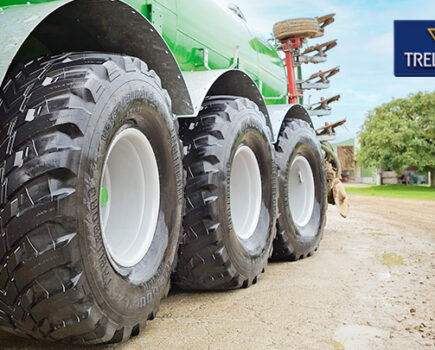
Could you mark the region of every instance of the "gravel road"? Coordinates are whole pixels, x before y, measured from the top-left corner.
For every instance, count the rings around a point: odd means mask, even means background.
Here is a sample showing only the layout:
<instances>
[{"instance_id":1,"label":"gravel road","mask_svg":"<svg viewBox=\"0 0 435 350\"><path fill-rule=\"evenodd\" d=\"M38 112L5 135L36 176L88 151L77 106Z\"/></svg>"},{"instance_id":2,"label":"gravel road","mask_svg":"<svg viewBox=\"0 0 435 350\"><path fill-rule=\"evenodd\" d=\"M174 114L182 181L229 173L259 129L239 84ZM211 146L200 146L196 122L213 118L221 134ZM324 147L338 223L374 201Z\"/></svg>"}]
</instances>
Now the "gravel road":
<instances>
[{"instance_id":1,"label":"gravel road","mask_svg":"<svg viewBox=\"0 0 435 350\"><path fill-rule=\"evenodd\" d=\"M186 293L174 290L163 303L157 318L148 324L147 329L136 338L117 346L99 346L94 349L138 350L143 349L311 349L331 350L412 349L435 349L435 201L429 201L372 197L351 195L351 216L346 220L339 217L335 207L329 207L326 233L318 253L303 261L271 264L257 284L248 289L218 293ZM24 340L0 332L0 349L81 349L77 347L49 344Z\"/></svg>"}]
</instances>

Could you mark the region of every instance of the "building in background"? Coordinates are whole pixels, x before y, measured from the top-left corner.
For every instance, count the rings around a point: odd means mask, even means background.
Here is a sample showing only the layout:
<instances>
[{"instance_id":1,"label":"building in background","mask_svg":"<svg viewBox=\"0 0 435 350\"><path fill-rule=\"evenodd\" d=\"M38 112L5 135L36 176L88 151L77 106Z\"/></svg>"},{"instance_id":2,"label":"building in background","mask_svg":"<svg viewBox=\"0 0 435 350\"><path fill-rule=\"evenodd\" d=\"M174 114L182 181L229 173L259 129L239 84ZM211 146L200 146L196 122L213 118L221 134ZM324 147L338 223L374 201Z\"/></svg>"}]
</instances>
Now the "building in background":
<instances>
[{"instance_id":1,"label":"building in background","mask_svg":"<svg viewBox=\"0 0 435 350\"><path fill-rule=\"evenodd\" d=\"M353 138L342 142L336 143L332 145L338 156L342 165L342 175L343 181L348 182L363 183L372 184L376 184L376 180L377 174L376 168L372 167L362 167L357 164L356 159L356 151L359 147L357 138Z\"/></svg>"},{"instance_id":2,"label":"building in background","mask_svg":"<svg viewBox=\"0 0 435 350\"><path fill-rule=\"evenodd\" d=\"M363 167L359 166L356 160L356 152L359 148L358 138L352 138L332 145L339 158L342 165L342 180L346 182L376 184L428 184L428 174L419 173L416 167L406 169L402 171L399 177L396 172L389 169L377 169L373 167Z\"/></svg>"}]
</instances>

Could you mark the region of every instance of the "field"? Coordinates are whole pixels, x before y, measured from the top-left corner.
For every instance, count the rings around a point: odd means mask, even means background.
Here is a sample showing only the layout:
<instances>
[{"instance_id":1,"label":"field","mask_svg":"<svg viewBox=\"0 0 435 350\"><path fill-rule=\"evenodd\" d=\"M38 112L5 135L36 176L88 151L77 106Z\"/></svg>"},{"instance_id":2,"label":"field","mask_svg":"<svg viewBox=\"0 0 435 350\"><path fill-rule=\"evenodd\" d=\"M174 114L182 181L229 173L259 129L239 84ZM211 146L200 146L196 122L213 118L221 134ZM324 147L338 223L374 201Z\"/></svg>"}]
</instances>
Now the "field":
<instances>
[{"instance_id":1,"label":"field","mask_svg":"<svg viewBox=\"0 0 435 350\"><path fill-rule=\"evenodd\" d=\"M346 190L350 193L364 195L377 196L382 197L405 198L422 199L431 200L435 200L435 188L422 185L382 185L380 186L351 187L348 186Z\"/></svg>"},{"instance_id":2,"label":"field","mask_svg":"<svg viewBox=\"0 0 435 350\"><path fill-rule=\"evenodd\" d=\"M433 349L435 344L435 238L434 225L435 201L374 197L351 194L351 213L348 219L339 218L335 207L330 206L326 231L319 252L312 257L301 261L270 264L261 279L250 288L227 292L189 293L173 290L163 302L159 314L140 335L121 345L90 347L77 347L24 340L0 332L0 348L7 350L103 349L118 350L167 349L271 349L336 350Z\"/></svg>"}]
</instances>

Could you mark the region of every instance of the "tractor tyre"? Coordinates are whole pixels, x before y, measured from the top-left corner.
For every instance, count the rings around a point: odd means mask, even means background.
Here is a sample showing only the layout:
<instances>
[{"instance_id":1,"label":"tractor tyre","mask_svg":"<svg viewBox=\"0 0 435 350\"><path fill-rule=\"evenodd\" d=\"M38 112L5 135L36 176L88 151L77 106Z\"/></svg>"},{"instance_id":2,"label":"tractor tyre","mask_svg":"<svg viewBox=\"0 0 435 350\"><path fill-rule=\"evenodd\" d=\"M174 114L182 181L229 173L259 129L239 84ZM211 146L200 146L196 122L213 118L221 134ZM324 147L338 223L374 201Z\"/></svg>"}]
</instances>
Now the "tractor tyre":
<instances>
[{"instance_id":1,"label":"tractor tyre","mask_svg":"<svg viewBox=\"0 0 435 350\"><path fill-rule=\"evenodd\" d=\"M185 194L186 204L186 212L183 223L184 231L179 250L179 259L174 280L180 288L193 290L221 290L247 287L256 282L260 275L264 271L271 253L272 244L275 233L276 209L276 173L271 135L264 116L259 110L256 104L245 98L226 96L216 96L206 100L198 118L185 121L180 133L185 149L184 167L187 175Z\"/></svg>"},{"instance_id":2,"label":"tractor tyre","mask_svg":"<svg viewBox=\"0 0 435 350\"><path fill-rule=\"evenodd\" d=\"M170 278L176 260L184 201L182 196L184 185L178 128L173 119L169 95L161 86L158 76L137 58L112 54L87 52L65 54L37 59L12 71L1 90L0 101L1 139L0 266L0 328L19 335L43 340L90 344L108 342L119 342L138 334L147 320L153 318L163 297L168 293Z\"/></svg>"},{"instance_id":3,"label":"tractor tyre","mask_svg":"<svg viewBox=\"0 0 435 350\"><path fill-rule=\"evenodd\" d=\"M273 33L275 38L279 40L284 41L289 38L297 36L302 39L319 37L323 35L323 29L319 25L317 19L313 18L299 18L297 19L291 19L275 23L273 27Z\"/></svg>"},{"instance_id":4,"label":"tractor tyre","mask_svg":"<svg viewBox=\"0 0 435 350\"><path fill-rule=\"evenodd\" d=\"M320 144L316 137L315 132L307 122L294 119L287 119L283 123L276 145L276 160L278 168L278 183L279 189L277 231L276 239L274 240L272 260L298 260L310 256L317 250L322 237L326 220L327 200L327 192L326 173L324 165L324 158L321 152Z\"/></svg>"}]
</instances>

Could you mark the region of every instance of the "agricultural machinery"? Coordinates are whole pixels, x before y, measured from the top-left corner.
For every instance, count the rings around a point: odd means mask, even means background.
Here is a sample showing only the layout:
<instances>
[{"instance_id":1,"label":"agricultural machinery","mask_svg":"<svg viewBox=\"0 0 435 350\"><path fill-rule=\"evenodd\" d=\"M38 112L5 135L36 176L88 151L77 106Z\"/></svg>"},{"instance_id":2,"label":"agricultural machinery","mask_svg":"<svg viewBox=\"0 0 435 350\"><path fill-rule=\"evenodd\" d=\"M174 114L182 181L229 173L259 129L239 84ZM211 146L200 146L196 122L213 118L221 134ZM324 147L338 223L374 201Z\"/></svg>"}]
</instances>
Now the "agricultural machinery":
<instances>
[{"instance_id":1,"label":"agricultural machinery","mask_svg":"<svg viewBox=\"0 0 435 350\"><path fill-rule=\"evenodd\" d=\"M333 22L333 16L285 21L274 25L276 46L251 34L245 17L237 6L213 0L0 0L0 329L30 338L86 344L119 342L138 334L156 313L162 298L167 295L171 282L182 288L193 290L221 290L250 287L265 270L268 260L298 260L316 252L323 234L327 202L346 205L346 198L339 181L340 164L327 142L338 124L327 125L316 132L310 117L330 114L329 104L338 96L304 106L303 90L327 88L337 68L302 79L301 64L324 62L335 41L313 46L304 45L310 38L322 36L325 27Z\"/></svg>"}]
</instances>

